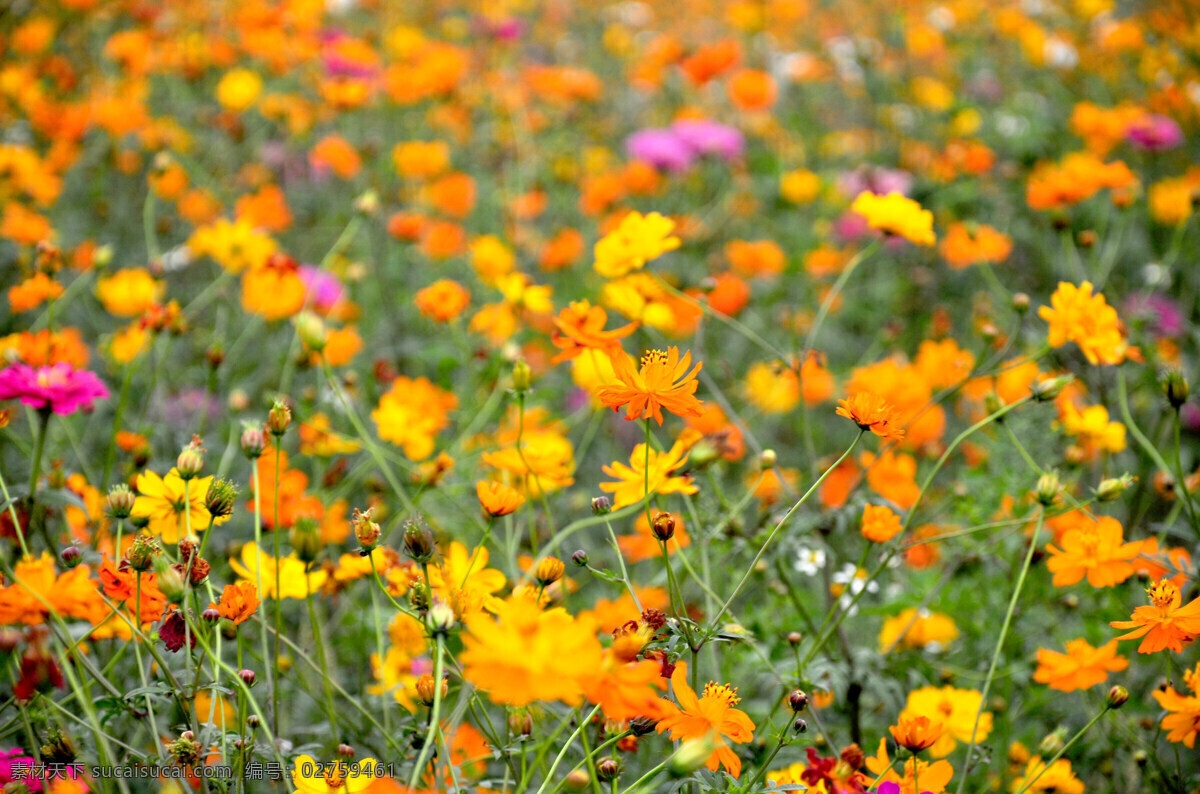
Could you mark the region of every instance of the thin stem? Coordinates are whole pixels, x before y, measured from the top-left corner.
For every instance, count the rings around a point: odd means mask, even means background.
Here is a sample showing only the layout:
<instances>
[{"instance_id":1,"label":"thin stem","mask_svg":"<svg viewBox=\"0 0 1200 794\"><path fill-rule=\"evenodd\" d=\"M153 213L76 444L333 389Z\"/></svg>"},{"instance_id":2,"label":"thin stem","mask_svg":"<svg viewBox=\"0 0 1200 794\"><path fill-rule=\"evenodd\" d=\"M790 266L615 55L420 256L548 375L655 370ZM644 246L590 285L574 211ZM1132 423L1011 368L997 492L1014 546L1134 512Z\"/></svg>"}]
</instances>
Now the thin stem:
<instances>
[{"instance_id":1,"label":"thin stem","mask_svg":"<svg viewBox=\"0 0 1200 794\"><path fill-rule=\"evenodd\" d=\"M1027 576L1038 541L1044 518L1044 507L1038 513L1032 537L1013 591L982 689L980 703L974 722L966 753L963 773L960 777L956 793L961 794L967 777L966 771L975 748L980 719L986 707L987 698L1011 623L1013 615ZM914 777L916 764L914 757Z\"/></svg>"}]
</instances>

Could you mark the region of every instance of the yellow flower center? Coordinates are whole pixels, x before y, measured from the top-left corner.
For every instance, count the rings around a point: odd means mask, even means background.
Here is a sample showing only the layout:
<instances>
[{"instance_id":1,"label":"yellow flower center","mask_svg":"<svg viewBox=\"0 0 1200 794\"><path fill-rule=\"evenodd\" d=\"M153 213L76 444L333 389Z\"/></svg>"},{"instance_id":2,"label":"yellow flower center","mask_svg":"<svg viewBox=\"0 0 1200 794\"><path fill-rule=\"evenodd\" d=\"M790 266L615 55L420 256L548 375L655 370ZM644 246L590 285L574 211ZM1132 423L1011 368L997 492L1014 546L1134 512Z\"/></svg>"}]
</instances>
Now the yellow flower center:
<instances>
[{"instance_id":1,"label":"yellow flower center","mask_svg":"<svg viewBox=\"0 0 1200 794\"><path fill-rule=\"evenodd\" d=\"M644 353L641 360L641 364L643 368L647 367L653 364L664 364L667 360L667 352L660 350L649 350Z\"/></svg>"},{"instance_id":2,"label":"yellow flower center","mask_svg":"<svg viewBox=\"0 0 1200 794\"><path fill-rule=\"evenodd\" d=\"M1156 583L1146 590L1146 592L1154 606L1161 608L1169 607L1173 602L1179 590L1171 581L1163 580Z\"/></svg>"},{"instance_id":3,"label":"yellow flower center","mask_svg":"<svg viewBox=\"0 0 1200 794\"><path fill-rule=\"evenodd\" d=\"M713 698L725 701L727 705L732 706L737 705L741 699L737 694L737 689L726 684L718 684L715 682L709 682L703 691L703 698Z\"/></svg>"}]
</instances>

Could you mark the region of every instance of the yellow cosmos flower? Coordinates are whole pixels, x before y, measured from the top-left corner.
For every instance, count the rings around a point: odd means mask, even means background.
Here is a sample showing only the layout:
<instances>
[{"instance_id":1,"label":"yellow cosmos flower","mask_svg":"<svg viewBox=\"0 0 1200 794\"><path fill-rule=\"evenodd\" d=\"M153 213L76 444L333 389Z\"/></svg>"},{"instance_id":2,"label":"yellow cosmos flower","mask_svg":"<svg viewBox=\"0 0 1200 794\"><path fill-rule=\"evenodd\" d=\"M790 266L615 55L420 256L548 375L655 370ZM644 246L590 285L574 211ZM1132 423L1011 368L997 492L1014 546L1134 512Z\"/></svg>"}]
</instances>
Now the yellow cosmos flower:
<instances>
[{"instance_id":1,"label":"yellow cosmos flower","mask_svg":"<svg viewBox=\"0 0 1200 794\"><path fill-rule=\"evenodd\" d=\"M648 262L667 252L679 248L681 239L672 235L675 225L672 220L656 212L644 216L637 212L631 212L622 219L618 227L596 243L594 251L595 260L594 267L596 271L607 278L618 278L643 267Z\"/></svg>"},{"instance_id":2,"label":"yellow cosmos flower","mask_svg":"<svg viewBox=\"0 0 1200 794\"><path fill-rule=\"evenodd\" d=\"M917 245L932 246L936 243L936 237L933 231L933 217L931 212L922 208L919 203L895 191L882 196L864 190L853 202L851 210L865 218L870 228L904 238Z\"/></svg>"},{"instance_id":3,"label":"yellow cosmos flower","mask_svg":"<svg viewBox=\"0 0 1200 794\"><path fill-rule=\"evenodd\" d=\"M923 716L942 723L945 732L929 750L933 758L943 758L953 751L959 741L968 742L971 738L978 713L978 728L975 734L975 744L984 741L992 730L993 714L987 711L979 713L982 697L981 692L947 686L942 688L926 687L910 692L906 705L899 718Z\"/></svg>"},{"instance_id":4,"label":"yellow cosmos flower","mask_svg":"<svg viewBox=\"0 0 1200 794\"><path fill-rule=\"evenodd\" d=\"M149 308L161 300L165 292L166 284L155 279L145 269L123 269L110 276L99 279L96 286L96 295L110 314L121 317L133 317L141 315Z\"/></svg>"},{"instance_id":5,"label":"yellow cosmos flower","mask_svg":"<svg viewBox=\"0 0 1200 794\"><path fill-rule=\"evenodd\" d=\"M179 475L177 470L172 468L165 478L149 470L139 475L136 481L137 494L132 513L134 517L149 518L148 530L151 534L162 537L164 543L177 543L187 533L189 526L192 533L204 532L213 518L203 503L213 477L196 478L187 483ZM214 524L221 524L228 520L229 515L215 519Z\"/></svg>"},{"instance_id":6,"label":"yellow cosmos flower","mask_svg":"<svg viewBox=\"0 0 1200 794\"><path fill-rule=\"evenodd\" d=\"M619 482L600 483L600 489L614 495L613 510L640 502L648 493L667 494L673 493L694 494L699 490L688 476L672 476L672 472L681 467L686 460L687 450L677 441L670 449L661 453L651 449L647 460L647 452L645 443L637 445L631 455L629 466L618 462L602 468L605 474L618 478Z\"/></svg>"},{"instance_id":7,"label":"yellow cosmos flower","mask_svg":"<svg viewBox=\"0 0 1200 794\"><path fill-rule=\"evenodd\" d=\"M311 592L317 591L325 582L328 576L324 571L306 572L306 565L293 553L276 561L274 557L259 550L257 543L251 542L242 547L241 560L231 559L230 564L239 577L256 585L262 598L276 598L275 586L277 565L281 597L303 599Z\"/></svg>"}]
</instances>

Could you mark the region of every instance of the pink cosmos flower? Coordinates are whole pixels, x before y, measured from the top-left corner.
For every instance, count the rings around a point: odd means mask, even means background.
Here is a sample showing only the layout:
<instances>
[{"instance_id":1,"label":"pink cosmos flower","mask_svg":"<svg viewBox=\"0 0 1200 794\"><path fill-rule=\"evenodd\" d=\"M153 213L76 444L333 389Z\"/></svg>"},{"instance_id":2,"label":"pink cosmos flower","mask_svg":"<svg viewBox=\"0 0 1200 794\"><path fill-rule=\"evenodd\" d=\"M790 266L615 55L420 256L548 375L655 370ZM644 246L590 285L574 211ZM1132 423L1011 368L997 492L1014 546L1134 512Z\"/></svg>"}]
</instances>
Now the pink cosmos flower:
<instances>
[{"instance_id":1,"label":"pink cosmos flower","mask_svg":"<svg viewBox=\"0 0 1200 794\"><path fill-rule=\"evenodd\" d=\"M91 409L94 400L107 398L110 394L102 381L89 370L77 370L68 363L37 367L16 363L0 371L0 400L19 399L23 404L39 409L49 408L55 414L69 414L81 409Z\"/></svg>"}]
</instances>

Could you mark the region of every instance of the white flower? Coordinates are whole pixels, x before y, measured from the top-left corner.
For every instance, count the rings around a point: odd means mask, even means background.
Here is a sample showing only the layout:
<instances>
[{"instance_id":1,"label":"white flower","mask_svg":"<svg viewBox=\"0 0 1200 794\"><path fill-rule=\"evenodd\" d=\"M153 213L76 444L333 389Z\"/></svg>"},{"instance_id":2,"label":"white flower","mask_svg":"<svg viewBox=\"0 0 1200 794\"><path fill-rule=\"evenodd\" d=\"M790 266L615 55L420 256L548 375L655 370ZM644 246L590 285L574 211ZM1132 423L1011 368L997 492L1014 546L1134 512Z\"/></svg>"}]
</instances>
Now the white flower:
<instances>
[{"instance_id":1,"label":"white flower","mask_svg":"<svg viewBox=\"0 0 1200 794\"><path fill-rule=\"evenodd\" d=\"M854 599L865 590L866 593L876 593L880 590L878 583L872 580L868 581L869 574L867 570L848 563L832 576L833 592L839 596L839 606L846 612L847 616L853 616L859 609Z\"/></svg>"},{"instance_id":2,"label":"white flower","mask_svg":"<svg viewBox=\"0 0 1200 794\"><path fill-rule=\"evenodd\" d=\"M807 576L814 576L824 567L826 560L825 552L821 549L812 549L802 546L797 551L797 557L794 563L795 570Z\"/></svg>"}]
</instances>

